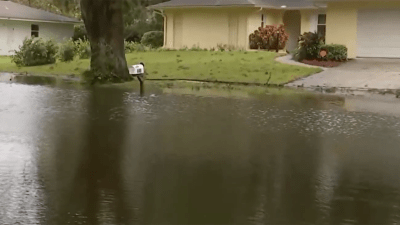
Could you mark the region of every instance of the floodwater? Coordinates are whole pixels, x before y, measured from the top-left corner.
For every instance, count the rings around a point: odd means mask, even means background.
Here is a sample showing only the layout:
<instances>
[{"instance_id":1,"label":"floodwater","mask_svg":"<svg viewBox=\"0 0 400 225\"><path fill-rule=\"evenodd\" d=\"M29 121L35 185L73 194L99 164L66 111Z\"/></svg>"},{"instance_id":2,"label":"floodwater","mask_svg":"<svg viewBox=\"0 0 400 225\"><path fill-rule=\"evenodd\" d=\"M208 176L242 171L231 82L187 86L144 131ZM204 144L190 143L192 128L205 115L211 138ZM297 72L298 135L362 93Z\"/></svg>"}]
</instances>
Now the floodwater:
<instances>
[{"instance_id":1,"label":"floodwater","mask_svg":"<svg viewBox=\"0 0 400 225\"><path fill-rule=\"evenodd\" d=\"M16 83L0 83L0 224L400 224L400 119L394 115L345 109L347 98L343 97L331 104L329 99L311 95L255 95L248 98L208 96L166 93L156 88L147 88L145 96L140 96L137 90L107 87L84 88L57 85L42 80L40 85L34 82Z\"/></svg>"}]
</instances>

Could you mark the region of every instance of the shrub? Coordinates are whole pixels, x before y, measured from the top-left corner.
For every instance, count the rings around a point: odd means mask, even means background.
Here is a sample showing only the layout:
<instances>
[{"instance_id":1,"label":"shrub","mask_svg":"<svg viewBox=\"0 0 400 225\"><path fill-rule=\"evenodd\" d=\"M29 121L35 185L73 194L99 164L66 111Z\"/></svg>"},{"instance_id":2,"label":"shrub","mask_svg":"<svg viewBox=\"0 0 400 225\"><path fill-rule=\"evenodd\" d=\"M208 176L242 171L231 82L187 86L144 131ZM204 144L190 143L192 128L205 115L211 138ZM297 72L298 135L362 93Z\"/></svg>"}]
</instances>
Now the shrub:
<instances>
[{"instance_id":1,"label":"shrub","mask_svg":"<svg viewBox=\"0 0 400 225\"><path fill-rule=\"evenodd\" d=\"M151 31L144 34L141 40L141 44L145 45L146 46L150 46L153 48L158 48L163 46L164 38L164 33L161 31Z\"/></svg>"},{"instance_id":2,"label":"shrub","mask_svg":"<svg viewBox=\"0 0 400 225\"><path fill-rule=\"evenodd\" d=\"M224 50L228 48L228 45L224 44L226 45L222 44L217 44L217 49L220 51L226 51Z\"/></svg>"},{"instance_id":3,"label":"shrub","mask_svg":"<svg viewBox=\"0 0 400 225\"><path fill-rule=\"evenodd\" d=\"M179 51L187 51L190 49L186 46L184 46L180 48Z\"/></svg>"},{"instance_id":4,"label":"shrub","mask_svg":"<svg viewBox=\"0 0 400 225\"><path fill-rule=\"evenodd\" d=\"M149 48L140 43L132 42L125 41L125 52L127 53L138 52L142 52L147 51L152 49L150 48Z\"/></svg>"},{"instance_id":5,"label":"shrub","mask_svg":"<svg viewBox=\"0 0 400 225\"><path fill-rule=\"evenodd\" d=\"M142 31L140 32L139 33L137 25L135 26L129 25L131 26L125 26L124 33L125 40L129 42L140 42L142 37L145 32Z\"/></svg>"},{"instance_id":6,"label":"shrub","mask_svg":"<svg viewBox=\"0 0 400 225\"><path fill-rule=\"evenodd\" d=\"M87 59L91 57L91 49L90 42L86 40L79 39L79 40L74 42L75 44L75 51L77 55L80 59Z\"/></svg>"},{"instance_id":7,"label":"shrub","mask_svg":"<svg viewBox=\"0 0 400 225\"><path fill-rule=\"evenodd\" d=\"M86 25L76 25L74 28L74 34L72 38L74 42L79 40L79 39L83 40L87 40L87 32L85 26Z\"/></svg>"},{"instance_id":8,"label":"shrub","mask_svg":"<svg viewBox=\"0 0 400 225\"><path fill-rule=\"evenodd\" d=\"M71 38L70 40L66 41L62 44L61 43L60 49L58 53L58 57L62 62L66 62L73 61L73 60L75 56L75 45Z\"/></svg>"},{"instance_id":9,"label":"shrub","mask_svg":"<svg viewBox=\"0 0 400 225\"><path fill-rule=\"evenodd\" d=\"M125 53L130 53L134 51L134 44L135 44L134 42L126 41L124 43Z\"/></svg>"},{"instance_id":10,"label":"shrub","mask_svg":"<svg viewBox=\"0 0 400 225\"><path fill-rule=\"evenodd\" d=\"M254 33L250 34L249 38L250 48L253 49L265 49L269 50L273 49L273 50L279 47L279 49L284 49L288 40L289 36L286 31L284 27L284 25L268 25L264 27L259 27L258 30L254 31ZM279 44L278 41L278 34L279 36Z\"/></svg>"},{"instance_id":11,"label":"shrub","mask_svg":"<svg viewBox=\"0 0 400 225\"><path fill-rule=\"evenodd\" d=\"M319 36L316 32L305 32L304 34L299 37L299 41L297 49L293 52L293 58L297 61L301 61L305 59L314 59L318 58L320 49L323 44L323 38Z\"/></svg>"},{"instance_id":12,"label":"shrub","mask_svg":"<svg viewBox=\"0 0 400 225\"><path fill-rule=\"evenodd\" d=\"M250 34L249 39L250 50L251 49L257 49L261 48L262 45L263 47L263 41L260 35L260 32L257 30L255 30L254 33Z\"/></svg>"},{"instance_id":13,"label":"shrub","mask_svg":"<svg viewBox=\"0 0 400 225\"><path fill-rule=\"evenodd\" d=\"M217 48L218 50L223 52L224 51L232 51L236 50L236 47L233 45L221 44L217 44Z\"/></svg>"},{"instance_id":14,"label":"shrub","mask_svg":"<svg viewBox=\"0 0 400 225\"><path fill-rule=\"evenodd\" d=\"M191 49L189 50L194 51L202 51L205 50L199 47L200 46L193 45Z\"/></svg>"},{"instance_id":15,"label":"shrub","mask_svg":"<svg viewBox=\"0 0 400 225\"><path fill-rule=\"evenodd\" d=\"M320 49L322 50L326 50L327 51L327 55L324 57L318 56L322 59L327 60L339 61L343 61L347 60L347 47L343 45L331 44L333 45L322 45Z\"/></svg>"},{"instance_id":16,"label":"shrub","mask_svg":"<svg viewBox=\"0 0 400 225\"><path fill-rule=\"evenodd\" d=\"M159 48L155 50L158 52L165 52L172 51L176 51L176 49L164 48Z\"/></svg>"},{"instance_id":17,"label":"shrub","mask_svg":"<svg viewBox=\"0 0 400 225\"><path fill-rule=\"evenodd\" d=\"M22 46L19 47L19 50L15 51L15 55L12 56L12 62L16 63L17 66L32 66L50 64L55 63L56 59L56 56L58 48L56 44L53 40L44 41L43 39L39 38L25 38L23 42Z\"/></svg>"}]
</instances>

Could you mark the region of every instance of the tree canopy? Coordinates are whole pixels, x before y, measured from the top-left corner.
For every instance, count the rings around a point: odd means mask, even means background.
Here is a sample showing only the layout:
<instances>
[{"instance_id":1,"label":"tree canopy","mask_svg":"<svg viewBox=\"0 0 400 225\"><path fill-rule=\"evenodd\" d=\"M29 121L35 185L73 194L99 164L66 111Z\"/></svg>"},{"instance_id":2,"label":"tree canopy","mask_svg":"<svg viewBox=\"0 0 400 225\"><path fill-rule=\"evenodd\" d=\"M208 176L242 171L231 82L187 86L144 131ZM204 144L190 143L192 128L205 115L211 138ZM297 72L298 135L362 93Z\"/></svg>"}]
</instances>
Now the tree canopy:
<instances>
[{"instance_id":1,"label":"tree canopy","mask_svg":"<svg viewBox=\"0 0 400 225\"><path fill-rule=\"evenodd\" d=\"M61 14L67 16L81 19L80 2L80 0L13 0L14 2L30 6L36 8L41 9L52 12L57 14Z\"/></svg>"},{"instance_id":2,"label":"tree canopy","mask_svg":"<svg viewBox=\"0 0 400 225\"><path fill-rule=\"evenodd\" d=\"M168 1L169 0L122 0L123 8L124 30L124 36L127 41L140 41L143 34L149 31L163 31L163 20L162 16L147 8L148 6ZM59 14L80 19L82 19L80 4L80 0L12 0L15 2Z\"/></svg>"}]
</instances>

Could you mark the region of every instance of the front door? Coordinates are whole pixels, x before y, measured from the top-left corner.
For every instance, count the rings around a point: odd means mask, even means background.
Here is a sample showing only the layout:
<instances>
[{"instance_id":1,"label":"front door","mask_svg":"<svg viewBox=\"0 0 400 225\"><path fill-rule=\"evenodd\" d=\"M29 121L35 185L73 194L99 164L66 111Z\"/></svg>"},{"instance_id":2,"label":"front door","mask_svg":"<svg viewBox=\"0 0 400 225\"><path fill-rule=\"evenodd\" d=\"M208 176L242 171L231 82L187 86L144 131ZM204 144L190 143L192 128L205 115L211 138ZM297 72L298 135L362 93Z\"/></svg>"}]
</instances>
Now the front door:
<instances>
[{"instance_id":1,"label":"front door","mask_svg":"<svg viewBox=\"0 0 400 225\"><path fill-rule=\"evenodd\" d=\"M296 10L290 10L285 12L284 16L283 21L285 25L286 31L289 35L289 39L286 45L286 48L289 52L294 50L297 48L298 40L298 39L301 34L301 16L300 11Z\"/></svg>"}]
</instances>

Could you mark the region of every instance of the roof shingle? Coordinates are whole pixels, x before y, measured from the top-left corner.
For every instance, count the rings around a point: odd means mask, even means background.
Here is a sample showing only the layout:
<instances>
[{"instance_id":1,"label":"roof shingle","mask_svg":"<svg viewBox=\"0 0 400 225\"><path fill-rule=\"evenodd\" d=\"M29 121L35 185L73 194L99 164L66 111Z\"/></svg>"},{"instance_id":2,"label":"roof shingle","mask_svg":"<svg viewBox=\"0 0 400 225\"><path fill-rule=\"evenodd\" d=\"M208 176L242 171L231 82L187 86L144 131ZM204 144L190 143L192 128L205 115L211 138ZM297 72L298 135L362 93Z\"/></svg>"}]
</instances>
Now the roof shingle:
<instances>
[{"instance_id":1,"label":"roof shingle","mask_svg":"<svg viewBox=\"0 0 400 225\"><path fill-rule=\"evenodd\" d=\"M23 20L33 20L51 22L74 23L80 23L80 21L74 18L71 18L59 15L53 13L38 9L19 4L9 1L0 1L0 18L14 19Z\"/></svg>"}]
</instances>

